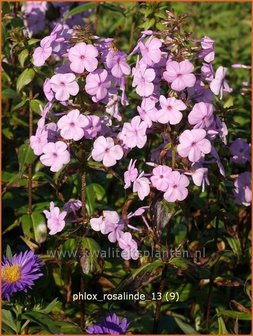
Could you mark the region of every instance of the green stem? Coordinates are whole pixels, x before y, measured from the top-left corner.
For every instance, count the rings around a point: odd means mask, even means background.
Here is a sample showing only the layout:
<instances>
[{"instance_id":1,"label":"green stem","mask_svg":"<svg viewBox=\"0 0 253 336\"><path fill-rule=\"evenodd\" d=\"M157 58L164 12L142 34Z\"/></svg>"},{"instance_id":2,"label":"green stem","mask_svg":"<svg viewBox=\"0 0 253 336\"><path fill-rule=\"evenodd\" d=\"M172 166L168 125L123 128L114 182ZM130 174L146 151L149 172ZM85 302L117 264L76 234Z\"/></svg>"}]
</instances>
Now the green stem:
<instances>
[{"instance_id":1,"label":"green stem","mask_svg":"<svg viewBox=\"0 0 253 336\"><path fill-rule=\"evenodd\" d=\"M32 181L33 169L32 164L29 164L28 167L28 214L31 215L32 213ZM33 112L30 103L32 99L33 95L32 92L32 88L30 88L29 95L29 138L32 136L33 132Z\"/></svg>"}]
</instances>

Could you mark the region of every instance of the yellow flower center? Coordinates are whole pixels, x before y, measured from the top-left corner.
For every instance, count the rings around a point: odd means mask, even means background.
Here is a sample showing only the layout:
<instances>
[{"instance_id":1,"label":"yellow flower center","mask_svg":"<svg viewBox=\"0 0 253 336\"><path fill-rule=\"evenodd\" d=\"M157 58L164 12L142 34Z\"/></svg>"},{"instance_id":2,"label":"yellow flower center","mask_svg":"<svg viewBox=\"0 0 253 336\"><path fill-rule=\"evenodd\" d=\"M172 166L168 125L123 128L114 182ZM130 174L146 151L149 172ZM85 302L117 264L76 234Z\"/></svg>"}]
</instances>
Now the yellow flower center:
<instances>
[{"instance_id":1,"label":"yellow flower center","mask_svg":"<svg viewBox=\"0 0 253 336\"><path fill-rule=\"evenodd\" d=\"M2 270L2 279L8 283L10 284L19 281L21 277L21 269L20 265L15 265L11 266L5 266Z\"/></svg>"}]
</instances>

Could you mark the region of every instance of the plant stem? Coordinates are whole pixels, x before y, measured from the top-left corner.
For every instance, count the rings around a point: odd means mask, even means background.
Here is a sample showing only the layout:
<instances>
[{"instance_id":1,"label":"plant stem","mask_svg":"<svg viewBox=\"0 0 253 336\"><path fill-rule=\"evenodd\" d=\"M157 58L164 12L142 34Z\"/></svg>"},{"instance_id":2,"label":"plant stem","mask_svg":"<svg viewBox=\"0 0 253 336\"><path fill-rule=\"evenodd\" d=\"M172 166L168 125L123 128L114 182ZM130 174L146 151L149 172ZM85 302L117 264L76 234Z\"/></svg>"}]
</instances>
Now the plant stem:
<instances>
[{"instance_id":1,"label":"plant stem","mask_svg":"<svg viewBox=\"0 0 253 336\"><path fill-rule=\"evenodd\" d=\"M81 211L82 213L83 225L86 221L86 172L84 171L81 178L81 195L82 207L82 211Z\"/></svg>"},{"instance_id":2,"label":"plant stem","mask_svg":"<svg viewBox=\"0 0 253 336\"><path fill-rule=\"evenodd\" d=\"M32 177L33 173L32 164L29 164L28 167L28 214L31 215L32 213ZM29 138L32 136L33 132L33 112L31 107L30 104L29 105ZM32 88L30 88L29 92L29 104L32 98L33 94L32 93Z\"/></svg>"}]
</instances>

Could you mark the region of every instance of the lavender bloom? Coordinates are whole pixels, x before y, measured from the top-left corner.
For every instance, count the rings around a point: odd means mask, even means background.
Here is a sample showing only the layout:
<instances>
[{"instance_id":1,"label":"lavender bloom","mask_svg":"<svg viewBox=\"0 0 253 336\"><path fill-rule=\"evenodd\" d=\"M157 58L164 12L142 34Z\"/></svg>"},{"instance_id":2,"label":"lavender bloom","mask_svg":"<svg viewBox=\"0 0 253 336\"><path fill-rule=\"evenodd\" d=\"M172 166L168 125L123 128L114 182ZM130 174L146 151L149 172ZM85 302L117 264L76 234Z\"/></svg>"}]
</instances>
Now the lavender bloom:
<instances>
[{"instance_id":1,"label":"lavender bloom","mask_svg":"<svg viewBox=\"0 0 253 336\"><path fill-rule=\"evenodd\" d=\"M101 322L96 323L86 329L87 333L92 334L109 334L113 335L118 334L125 334L129 325L129 324L126 318L122 318L121 323L118 316L115 313L112 315L107 316L105 320Z\"/></svg>"},{"instance_id":2,"label":"lavender bloom","mask_svg":"<svg viewBox=\"0 0 253 336\"><path fill-rule=\"evenodd\" d=\"M11 296L15 293L21 291L25 292L33 286L35 280L44 275L40 271L42 264L38 257L34 253L33 251L26 251L23 253L15 254L10 261L5 255L2 262L2 295L3 299L7 299L9 301Z\"/></svg>"},{"instance_id":3,"label":"lavender bloom","mask_svg":"<svg viewBox=\"0 0 253 336\"><path fill-rule=\"evenodd\" d=\"M248 160L250 163L251 153L251 146L246 142L242 139L238 138L231 144L230 148L230 152L232 156L232 161L236 163L243 164L247 162Z\"/></svg>"},{"instance_id":4,"label":"lavender bloom","mask_svg":"<svg viewBox=\"0 0 253 336\"><path fill-rule=\"evenodd\" d=\"M235 199L237 203L242 204L246 206L250 206L252 199L251 180L251 172L246 171L238 176L239 177L235 180L234 185L235 186L234 193Z\"/></svg>"}]
</instances>

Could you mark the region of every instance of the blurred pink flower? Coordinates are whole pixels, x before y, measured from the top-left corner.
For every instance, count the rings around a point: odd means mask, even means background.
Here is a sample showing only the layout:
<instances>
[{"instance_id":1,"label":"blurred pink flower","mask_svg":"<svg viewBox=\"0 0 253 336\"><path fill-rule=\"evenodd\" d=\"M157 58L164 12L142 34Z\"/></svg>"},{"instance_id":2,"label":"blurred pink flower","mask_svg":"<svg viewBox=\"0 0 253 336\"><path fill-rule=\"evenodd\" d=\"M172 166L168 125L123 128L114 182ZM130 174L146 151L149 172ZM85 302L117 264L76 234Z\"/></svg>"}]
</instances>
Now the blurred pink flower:
<instances>
[{"instance_id":1,"label":"blurred pink flower","mask_svg":"<svg viewBox=\"0 0 253 336\"><path fill-rule=\"evenodd\" d=\"M205 138L206 136L206 131L202 129L195 129L191 130L186 130L179 136L179 140L180 144L177 147L178 154L182 157L188 157L190 161L195 162L199 161L202 156L211 152L211 144L209 140Z\"/></svg>"},{"instance_id":2,"label":"blurred pink flower","mask_svg":"<svg viewBox=\"0 0 253 336\"><path fill-rule=\"evenodd\" d=\"M137 248L137 244L133 239L131 233L127 232L123 232L118 240L118 241L120 248L124 250L121 253L122 258L126 260L134 259L135 260L139 258L139 253Z\"/></svg>"},{"instance_id":3,"label":"blurred pink flower","mask_svg":"<svg viewBox=\"0 0 253 336\"><path fill-rule=\"evenodd\" d=\"M144 177L143 178L144 172L142 172L133 183L133 192L137 192L139 197L141 201L142 200L150 193L150 182L148 178Z\"/></svg>"},{"instance_id":4,"label":"blurred pink flower","mask_svg":"<svg viewBox=\"0 0 253 336\"><path fill-rule=\"evenodd\" d=\"M45 130L41 128L38 128L35 134L36 135L31 136L30 139L30 145L33 150L35 155L41 155L43 152L43 148L48 142L48 131Z\"/></svg>"},{"instance_id":5,"label":"blurred pink flower","mask_svg":"<svg viewBox=\"0 0 253 336\"><path fill-rule=\"evenodd\" d=\"M175 125L179 123L182 119L183 115L180 111L184 110L188 107L183 103L184 102L173 97L167 98L167 99L162 95L159 100L160 100L161 109L157 111L157 121L160 123L165 124L170 123L171 125Z\"/></svg>"},{"instance_id":6,"label":"blurred pink flower","mask_svg":"<svg viewBox=\"0 0 253 336\"><path fill-rule=\"evenodd\" d=\"M169 185L170 181L170 177L172 170L171 168L165 165L159 165L153 169L151 178L150 179L152 183L153 186L158 190L165 192L167 189Z\"/></svg>"},{"instance_id":7,"label":"blurred pink flower","mask_svg":"<svg viewBox=\"0 0 253 336\"><path fill-rule=\"evenodd\" d=\"M67 164L70 160L70 155L67 149L67 145L64 142L60 141L55 142L57 143L48 142L43 148L43 153L44 153L40 158L41 161L43 165L48 166L49 166L51 171L53 172L57 172L58 171L62 168L64 164Z\"/></svg>"},{"instance_id":8,"label":"blurred pink flower","mask_svg":"<svg viewBox=\"0 0 253 336\"><path fill-rule=\"evenodd\" d=\"M124 183L125 181L124 189L126 189L130 187L131 186L131 182L134 182L136 179L138 175L138 171L135 167L136 159L134 162L132 158L129 163L127 171L124 172Z\"/></svg>"},{"instance_id":9,"label":"blurred pink flower","mask_svg":"<svg viewBox=\"0 0 253 336\"><path fill-rule=\"evenodd\" d=\"M227 72L227 68L220 66L219 66L215 74L215 78L211 81L210 86L211 91L216 95L220 94L220 99L222 99L223 95L223 91L228 93L232 92L232 90L229 86L227 82L225 81L225 77Z\"/></svg>"},{"instance_id":10,"label":"blurred pink flower","mask_svg":"<svg viewBox=\"0 0 253 336\"><path fill-rule=\"evenodd\" d=\"M71 63L70 62L70 67L73 72L78 73L83 73L85 69L89 72L92 72L97 69L98 63L98 61L96 57L99 55L98 50L92 45L87 44L83 42L80 42L73 47L69 49L68 56L69 59Z\"/></svg>"},{"instance_id":11,"label":"blurred pink flower","mask_svg":"<svg viewBox=\"0 0 253 336\"><path fill-rule=\"evenodd\" d=\"M181 174L176 171L174 171L170 173L170 179L169 186L165 193L164 194L164 199L169 202L181 201L185 199L188 195L188 191L187 186L189 185L189 181L187 177L183 174Z\"/></svg>"},{"instance_id":12,"label":"blurred pink flower","mask_svg":"<svg viewBox=\"0 0 253 336\"><path fill-rule=\"evenodd\" d=\"M54 202L50 202L50 211L44 210L43 212L45 215L47 219L47 225L50 230L48 234L53 235L62 231L65 226L65 222L64 220L67 214L67 212L66 211L60 212L60 209L57 207L55 207Z\"/></svg>"},{"instance_id":13,"label":"blurred pink flower","mask_svg":"<svg viewBox=\"0 0 253 336\"><path fill-rule=\"evenodd\" d=\"M83 128L87 126L88 126L89 122L88 118L85 116L81 114L79 110L75 109L76 110L71 110L68 114L61 117L57 123L58 128L60 129L60 133L63 138L67 140L72 140L77 141L84 137L84 132Z\"/></svg>"},{"instance_id":14,"label":"blurred pink flower","mask_svg":"<svg viewBox=\"0 0 253 336\"><path fill-rule=\"evenodd\" d=\"M116 164L117 160L120 160L123 156L123 151L121 146L119 145L115 145L113 139L110 137L105 138L104 136L99 136L94 142L93 149L91 154L93 159L96 161L103 161L103 165L107 167L110 167Z\"/></svg>"},{"instance_id":15,"label":"blurred pink flower","mask_svg":"<svg viewBox=\"0 0 253 336\"><path fill-rule=\"evenodd\" d=\"M192 74L194 68L193 64L186 60L179 63L179 62L169 60L166 65L166 70L163 75L164 79L169 83L171 83L171 88L176 91L181 91L188 87L193 87L196 81L196 78L194 74Z\"/></svg>"},{"instance_id":16,"label":"blurred pink flower","mask_svg":"<svg viewBox=\"0 0 253 336\"><path fill-rule=\"evenodd\" d=\"M67 73L65 74L57 74L53 76L50 80L50 84L52 89L55 93L55 98L59 101L65 101L69 99L70 95L76 96L79 91L79 87L76 81L75 82L76 76L72 73Z\"/></svg>"}]
</instances>

